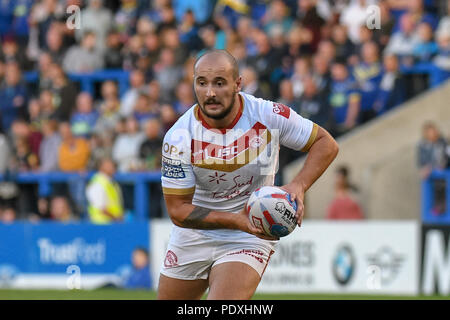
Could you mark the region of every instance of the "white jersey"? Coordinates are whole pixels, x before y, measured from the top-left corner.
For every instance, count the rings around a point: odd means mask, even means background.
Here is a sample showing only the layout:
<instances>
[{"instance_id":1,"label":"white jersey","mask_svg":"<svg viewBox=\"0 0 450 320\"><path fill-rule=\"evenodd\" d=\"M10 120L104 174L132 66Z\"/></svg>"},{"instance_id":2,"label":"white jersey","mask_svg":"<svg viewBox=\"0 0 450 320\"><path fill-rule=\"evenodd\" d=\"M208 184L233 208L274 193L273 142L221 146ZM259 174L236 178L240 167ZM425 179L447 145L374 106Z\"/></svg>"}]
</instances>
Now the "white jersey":
<instances>
[{"instance_id":1,"label":"white jersey","mask_svg":"<svg viewBox=\"0 0 450 320\"><path fill-rule=\"evenodd\" d=\"M237 213L242 210L252 192L260 186L273 185L278 162L278 153L280 144L295 150L308 150L316 137L318 126L309 120L301 117L295 111L284 105L265 100L240 92L239 97L242 108L228 129L213 129L203 120L196 104L190 108L173 126L166 134L163 143L162 172L162 185L164 194L182 195L193 194L192 204L217 211ZM212 238L225 239L232 237L255 239L253 235L236 230L221 229L217 230L198 230L175 227L172 232L186 235L199 233Z\"/></svg>"}]
</instances>

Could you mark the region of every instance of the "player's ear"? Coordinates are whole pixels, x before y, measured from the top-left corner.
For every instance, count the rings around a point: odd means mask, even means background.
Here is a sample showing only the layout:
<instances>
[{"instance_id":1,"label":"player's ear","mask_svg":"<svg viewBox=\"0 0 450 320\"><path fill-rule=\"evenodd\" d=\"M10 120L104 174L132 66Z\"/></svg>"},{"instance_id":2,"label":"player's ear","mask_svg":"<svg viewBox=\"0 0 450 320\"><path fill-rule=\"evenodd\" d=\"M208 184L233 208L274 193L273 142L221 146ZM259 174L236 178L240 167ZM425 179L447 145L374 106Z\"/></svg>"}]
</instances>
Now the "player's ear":
<instances>
[{"instance_id":1,"label":"player's ear","mask_svg":"<svg viewBox=\"0 0 450 320\"><path fill-rule=\"evenodd\" d=\"M235 82L236 87L236 91L238 92L241 91L242 87L241 85L242 83L242 77L240 76L238 76Z\"/></svg>"}]
</instances>

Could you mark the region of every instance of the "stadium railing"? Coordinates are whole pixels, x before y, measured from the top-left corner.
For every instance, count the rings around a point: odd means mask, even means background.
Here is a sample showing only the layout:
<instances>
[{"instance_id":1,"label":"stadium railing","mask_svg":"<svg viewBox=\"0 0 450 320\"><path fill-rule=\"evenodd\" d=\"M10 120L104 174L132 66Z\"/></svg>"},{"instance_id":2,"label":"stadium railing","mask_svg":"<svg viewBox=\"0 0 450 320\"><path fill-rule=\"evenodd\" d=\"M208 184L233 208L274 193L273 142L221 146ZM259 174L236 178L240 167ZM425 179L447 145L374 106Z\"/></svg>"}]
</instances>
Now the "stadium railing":
<instances>
[{"instance_id":1,"label":"stadium railing","mask_svg":"<svg viewBox=\"0 0 450 320\"><path fill-rule=\"evenodd\" d=\"M34 184L38 185L38 193L40 197L47 197L52 195L52 184L57 183L68 183L75 180L87 183L95 172L87 172L83 173L75 172L52 172L48 173L32 172L23 172L6 176L5 174L0 174L0 181L4 181L6 179L13 181L18 184ZM149 194L149 183L160 183L161 174L160 171L145 172L117 173L113 178L120 184L132 184L134 187L134 210L135 219L141 221L149 220L149 209L151 204Z\"/></svg>"},{"instance_id":2,"label":"stadium railing","mask_svg":"<svg viewBox=\"0 0 450 320\"><path fill-rule=\"evenodd\" d=\"M429 81L429 87L434 88L440 85L445 80L450 77L450 71L443 70L432 63L426 62L428 63L418 63L410 67L404 67L404 66L400 68L401 73L406 74L427 74Z\"/></svg>"},{"instance_id":3,"label":"stadium railing","mask_svg":"<svg viewBox=\"0 0 450 320\"><path fill-rule=\"evenodd\" d=\"M427 179L422 181L422 220L423 224L446 224L450 225L450 170L441 170L443 171L434 170ZM445 213L437 214L433 211L435 195L434 194L434 188L433 183L437 180L444 180L446 185L445 192Z\"/></svg>"}]
</instances>

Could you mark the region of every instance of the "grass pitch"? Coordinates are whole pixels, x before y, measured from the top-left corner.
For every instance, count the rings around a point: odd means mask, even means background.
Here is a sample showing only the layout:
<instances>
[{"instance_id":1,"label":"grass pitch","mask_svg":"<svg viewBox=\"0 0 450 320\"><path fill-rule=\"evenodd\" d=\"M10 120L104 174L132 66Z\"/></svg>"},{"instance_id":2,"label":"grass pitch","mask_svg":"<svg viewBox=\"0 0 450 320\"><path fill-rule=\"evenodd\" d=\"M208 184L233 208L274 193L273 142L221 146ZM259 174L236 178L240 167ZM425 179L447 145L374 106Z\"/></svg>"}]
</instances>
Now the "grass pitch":
<instances>
[{"instance_id":1,"label":"grass pitch","mask_svg":"<svg viewBox=\"0 0 450 320\"><path fill-rule=\"evenodd\" d=\"M156 291L133 291L117 289L78 290L24 290L2 289L0 292L0 300L152 300L156 299ZM330 294L255 294L253 300L450 300L450 296L409 296L387 295L350 295L340 294L336 295Z\"/></svg>"}]
</instances>

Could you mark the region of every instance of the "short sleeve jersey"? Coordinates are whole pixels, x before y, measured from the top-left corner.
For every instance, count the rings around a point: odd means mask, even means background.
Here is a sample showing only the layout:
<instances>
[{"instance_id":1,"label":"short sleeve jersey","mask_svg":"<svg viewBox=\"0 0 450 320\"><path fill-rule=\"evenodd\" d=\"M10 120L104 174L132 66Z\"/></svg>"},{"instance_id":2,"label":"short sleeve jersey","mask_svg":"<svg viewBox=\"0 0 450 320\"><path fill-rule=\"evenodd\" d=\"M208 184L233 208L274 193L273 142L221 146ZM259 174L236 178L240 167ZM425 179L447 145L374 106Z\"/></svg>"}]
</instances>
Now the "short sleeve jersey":
<instances>
[{"instance_id":1,"label":"short sleeve jersey","mask_svg":"<svg viewBox=\"0 0 450 320\"><path fill-rule=\"evenodd\" d=\"M162 166L162 185L164 194L181 195L193 194L192 204L218 211L238 213L242 209L253 191L262 186L273 185L278 162L278 156L280 144L295 150L307 151L314 141L319 127L309 120L300 116L288 106L259 98L241 92L237 95L240 102L240 111L227 129L213 129L204 121L197 104L190 108L172 127L166 134L163 143ZM233 230L200 230L207 233L218 233Z\"/></svg>"}]
</instances>

